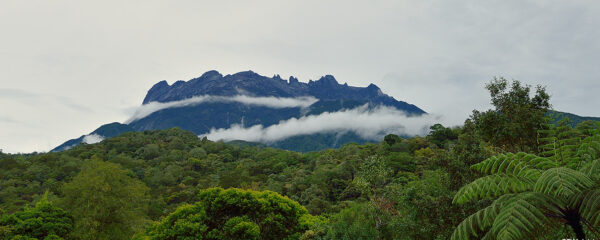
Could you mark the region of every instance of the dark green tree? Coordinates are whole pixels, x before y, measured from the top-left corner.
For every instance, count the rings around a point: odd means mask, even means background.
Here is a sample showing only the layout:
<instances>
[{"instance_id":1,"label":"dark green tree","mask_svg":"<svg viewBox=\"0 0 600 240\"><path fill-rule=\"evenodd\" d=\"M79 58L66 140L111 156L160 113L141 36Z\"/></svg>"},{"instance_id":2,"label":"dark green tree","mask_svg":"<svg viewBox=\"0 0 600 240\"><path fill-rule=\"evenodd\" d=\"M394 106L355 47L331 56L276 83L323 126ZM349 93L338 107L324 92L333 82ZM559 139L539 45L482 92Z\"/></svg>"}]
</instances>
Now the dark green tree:
<instances>
[{"instance_id":1,"label":"dark green tree","mask_svg":"<svg viewBox=\"0 0 600 240\"><path fill-rule=\"evenodd\" d=\"M446 143L450 141L453 141L458 139L458 133L452 129L451 128L447 128L440 124L434 124L434 125L430 127L430 132L427 137L428 137L428 140L440 148L443 148Z\"/></svg>"},{"instance_id":2,"label":"dark green tree","mask_svg":"<svg viewBox=\"0 0 600 240\"><path fill-rule=\"evenodd\" d=\"M388 194L393 201L396 202L395 209L398 215L391 224L397 235L397 238L404 239L447 239L452 232L451 228L460 222L460 218L456 218L466 209L451 205L453 193L449 188L450 182L448 176L449 175L439 169L438 171L425 171L422 178L405 184L388 186Z\"/></svg>"},{"instance_id":3,"label":"dark green tree","mask_svg":"<svg viewBox=\"0 0 600 240\"><path fill-rule=\"evenodd\" d=\"M379 239L385 239L384 229L382 227L378 227L376 223L378 221L375 217L375 209L368 203L364 203L360 204L353 204L331 217L331 223L324 239L356 240ZM389 216L385 215L385 221L389 221Z\"/></svg>"},{"instance_id":4,"label":"dark green tree","mask_svg":"<svg viewBox=\"0 0 600 240\"><path fill-rule=\"evenodd\" d=\"M534 96L530 97L531 86L527 85L522 85L521 82L514 80L509 87L509 82L503 78L493 78L495 79L485 86L491 96L491 103L495 108L484 112L480 112L475 109L471 117L476 127L477 132L481 135L484 140L506 151L513 152L517 152L521 151L535 153L537 150L537 137L538 131L544 128L546 122L545 115L551 107L549 103L549 97L544 87L538 85Z\"/></svg>"},{"instance_id":5,"label":"dark green tree","mask_svg":"<svg viewBox=\"0 0 600 240\"><path fill-rule=\"evenodd\" d=\"M402 141L402 139L398 136L394 134L389 134L384 137L384 141L390 146L394 145L394 144Z\"/></svg>"}]
</instances>

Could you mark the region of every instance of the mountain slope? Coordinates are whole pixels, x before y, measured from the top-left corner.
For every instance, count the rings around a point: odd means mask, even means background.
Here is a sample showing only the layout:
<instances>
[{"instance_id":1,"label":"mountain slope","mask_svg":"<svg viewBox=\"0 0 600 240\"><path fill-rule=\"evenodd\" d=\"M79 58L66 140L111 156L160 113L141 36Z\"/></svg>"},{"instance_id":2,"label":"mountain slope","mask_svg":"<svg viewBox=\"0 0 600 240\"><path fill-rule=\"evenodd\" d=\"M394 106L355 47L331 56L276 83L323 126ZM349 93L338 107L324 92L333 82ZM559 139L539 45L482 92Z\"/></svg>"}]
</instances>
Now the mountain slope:
<instances>
[{"instance_id":1,"label":"mountain slope","mask_svg":"<svg viewBox=\"0 0 600 240\"><path fill-rule=\"evenodd\" d=\"M107 138L112 138L127 132L131 132L135 131L128 125L115 122L107 124L103 125L89 134L87 135L83 135L78 138L69 140L51 150L52 152L56 152L60 151L67 150L82 143L86 143L85 141L87 136L96 136L97 140L101 140Z\"/></svg>"},{"instance_id":2,"label":"mountain slope","mask_svg":"<svg viewBox=\"0 0 600 240\"><path fill-rule=\"evenodd\" d=\"M600 122L600 117L592 117L580 116L570 113L551 110L546 114L552 119L553 123L556 123L565 118L569 118L571 127L575 127L580 123L586 121L596 121Z\"/></svg>"},{"instance_id":3,"label":"mountain slope","mask_svg":"<svg viewBox=\"0 0 600 240\"><path fill-rule=\"evenodd\" d=\"M227 129L235 125L243 127L261 126L266 128L288 120L364 107L371 109L382 106L402 112L409 116L419 116L426 112L414 105L401 101L383 93L381 89L373 84L363 87L357 87L341 84L331 75L324 76L317 80L304 83L293 77L285 80L278 76L268 77L249 71L224 76L216 71L209 71L196 78L186 81L178 81L170 85L164 80L152 86L145 97L141 108L145 108L148 112L121 125L117 132L139 131L165 129L176 127L194 132L199 135L208 133L214 129ZM349 142L363 143L382 139L367 139L351 131L343 130L333 130L314 134L302 134L266 144L271 146L298 151L311 151L340 146ZM112 137L117 135L109 133L96 133L105 126L93 132L69 141L52 150L59 151L83 142L85 137L94 134L104 137ZM281 101L296 102L308 98L314 99L309 106L301 105L272 106ZM243 102L247 100L261 102L256 104ZM197 97L211 99L194 101ZM230 101L241 96L242 100Z\"/></svg>"}]
</instances>

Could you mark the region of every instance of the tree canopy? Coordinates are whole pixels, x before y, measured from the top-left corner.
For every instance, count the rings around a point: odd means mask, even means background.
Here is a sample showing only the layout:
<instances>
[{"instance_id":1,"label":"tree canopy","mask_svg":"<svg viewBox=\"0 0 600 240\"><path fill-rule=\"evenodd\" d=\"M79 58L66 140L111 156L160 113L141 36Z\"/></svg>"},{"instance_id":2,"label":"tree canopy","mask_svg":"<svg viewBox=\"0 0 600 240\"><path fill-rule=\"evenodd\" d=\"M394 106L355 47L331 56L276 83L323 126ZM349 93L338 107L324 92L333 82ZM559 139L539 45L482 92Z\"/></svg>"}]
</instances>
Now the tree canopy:
<instances>
[{"instance_id":1,"label":"tree canopy","mask_svg":"<svg viewBox=\"0 0 600 240\"><path fill-rule=\"evenodd\" d=\"M36 239L45 240L66 238L73 228L73 219L67 212L57 207L47 199L47 193L31 208L27 208L23 211L17 212L9 215L5 215L0 218L0 238L5 239Z\"/></svg>"},{"instance_id":2,"label":"tree canopy","mask_svg":"<svg viewBox=\"0 0 600 240\"><path fill-rule=\"evenodd\" d=\"M288 239L298 239L308 228L311 217L307 210L298 203L271 191L262 191L262 192L232 188L226 190L221 188L210 188L199 192L199 201L192 205L184 205L152 227L148 232L149 239Z\"/></svg>"},{"instance_id":3,"label":"tree canopy","mask_svg":"<svg viewBox=\"0 0 600 240\"><path fill-rule=\"evenodd\" d=\"M118 165L94 158L86 163L72 181L64 185L63 190L64 196L63 205L69 208L75 220L74 236L83 239L129 239L136 231L141 230L146 219L147 205L149 198L148 193L149 189L140 181L132 177Z\"/></svg>"},{"instance_id":4,"label":"tree canopy","mask_svg":"<svg viewBox=\"0 0 600 240\"><path fill-rule=\"evenodd\" d=\"M506 151L515 152L519 151L532 152L537 152L537 138L538 130L543 129L547 122L545 115L551 106L549 102L550 97L546 92L545 87L538 85L534 97L530 96L531 86L527 85L523 85L520 81L512 81L509 88L509 83L506 79L502 78L496 78L486 85L491 97L491 102L494 108L484 112L474 110L471 118L474 123L478 132L484 140Z\"/></svg>"},{"instance_id":5,"label":"tree canopy","mask_svg":"<svg viewBox=\"0 0 600 240\"><path fill-rule=\"evenodd\" d=\"M0 239L131 239L227 239L294 239L311 240L334 239L450 239L453 235L457 239L488 237L493 238L535 237L541 239L563 239L583 233L587 237L598 238L597 188L598 180L598 124L585 120L576 125L564 118L560 120L540 114L549 106L544 88L538 87L534 96L530 96L531 87L497 78L488 85L494 109L476 113L461 126L451 127L435 124L427 136L402 137L391 134L378 143L347 144L337 149L300 153L251 144L214 142L177 128L128 133L93 144L83 144L62 152L23 154L0 154L0 220ZM56 207L33 214L33 210L43 197ZM54 212L57 218L44 218L45 211ZM554 231L541 233L540 223Z\"/></svg>"}]
</instances>

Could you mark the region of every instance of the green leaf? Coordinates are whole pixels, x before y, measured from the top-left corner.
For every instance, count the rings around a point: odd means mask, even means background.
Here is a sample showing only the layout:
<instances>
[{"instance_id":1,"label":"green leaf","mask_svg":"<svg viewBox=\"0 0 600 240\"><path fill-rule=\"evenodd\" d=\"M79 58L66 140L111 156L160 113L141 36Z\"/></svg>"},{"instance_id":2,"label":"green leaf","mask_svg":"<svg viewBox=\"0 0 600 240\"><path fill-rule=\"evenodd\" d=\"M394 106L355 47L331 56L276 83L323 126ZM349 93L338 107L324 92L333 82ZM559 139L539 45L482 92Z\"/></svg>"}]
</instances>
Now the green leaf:
<instances>
[{"instance_id":1,"label":"green leaf","mask_svg":"<svg viewBox=\"0 0 600 240\"><path fill-rule=\"evenodd\" d=\"M514 196L513 194L508 194L501 197L496 200L489 206L476 212L465 219L459 224L451 236L451 240L465 240L472 239L485 238L488 234L491 227L495 219L498 214L503 203ZM479 237L483 235L484 237Z\"/></svg>"},{"instance_id":2,"label":"green leaf","mask_svg":"<svg viewBox=\"0 0 600 240\"><path fill-rule=\"evenodd\" d=\"M453 203L462 204L474 201L480 199L492 199L508 193L517 193L527 191L533 189L534 182L527 178L503 174L497 174L488 176L482 177L464 186L458 191L453 200Z\"/></svg>"},{"instance_id":3,"label":"green leaf","mask_svg":"<svg viewBox=\"0 0 600 240\"><path fill-rule=\"evenodd\" d=\"M575 170L563 167L546 170L535 183L534 190L536 192L543 193L554 196L567 198L573 195L581 192L585 189L593 185L592 180L583 173Z\"/></svg>"},{"instance_id":4,"label":"green leaf","mask_svg":"<svg viewBox=\"0 0 600 240\"><path fill-rule=\"evenodd\" d=\"M581 201L578 208L581 216L583 218L589 223L593 226L600 226L600 189L594 189L596 190L589 191L581 195Z\"/></svg>"},{"instance_id":5,"label":"green leaf","mask_svg":"<svg viewBox=\"0 0 600 240\"><path fill-rule=\"evenodd\" d=\"M528 178L533 180L540 176L540 171L536 169L543 169L556 166L556 164L551 160L533 155L524 153L519 153L515 154L510 153L506 154L500 154L489 158L479 163L472 166L473 169L485 174L493 174L502 173Z\"/></svg>"},{"instance_id":6,"label":"green leaf","mask_svg":"<svg viewBox=\"0 0 600 240\"><path fill-rule=\"evenodd\" d=\"M588 164L583 165L580 171L587 175L589 177L597 182L600 181L600 159L596 159L596 160L586 163Z\"/></svg>"},{"instance_id":7,"label":"green leaf","mask_svg":"<svg viewBox=\"0 0 600 240\"><path fill-rule=\"evenodd\" d=\"M498 239L505 240L509 240L532 239L554 227L549 218L544 214L544 210L555 208L551 202L547 202L544 197L538 194L525 193L509 199L508 203L503 206L494 221L490 230L493 235Z\"/></svg>"}]
</instances>

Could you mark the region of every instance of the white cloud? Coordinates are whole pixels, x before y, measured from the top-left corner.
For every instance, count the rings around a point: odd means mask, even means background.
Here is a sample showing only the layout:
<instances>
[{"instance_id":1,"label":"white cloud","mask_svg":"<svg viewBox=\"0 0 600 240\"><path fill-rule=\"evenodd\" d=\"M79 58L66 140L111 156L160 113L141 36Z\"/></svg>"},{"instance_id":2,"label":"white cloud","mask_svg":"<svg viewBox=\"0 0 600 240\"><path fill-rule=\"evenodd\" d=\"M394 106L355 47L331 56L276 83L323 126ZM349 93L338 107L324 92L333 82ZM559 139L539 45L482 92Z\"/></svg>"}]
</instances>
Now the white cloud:
<instances>
[{"instance_id":1,"label":"white cloud","mask_svg":"<svg viewBox=\"0 0 600 240\"><path fill-rule=\"evenodd\" d=\"M79 144L75 144L73 145L67 146L65 147L61 150L59 151L65 151L69 150L78 145Z\"/></svg>"},{"instance_id":2,"label":"white cloud","mask_svg":"<svg viewBox=\"0 0 600 240\"><path fill-rule=\"evenodd\" d=\"M270 107L271 108L292 108L297 107L306 108L319 100L311 96L292 98L266 97L252 97L244 95L230 96L232 97L224 96L219 96L203 95L177 101L165 102L151 102L138 107L135 111L132 117L128 119L125 123L130 123L134 121L145 117L157 111L169 108L173 108L191 106L209 102L234 102L249 105Z\"/></svg>"},{"instance_id":3,"label":"white cloud","mask_svg":"<svg viewBox=\"0 0 600 240\"><path fill-rule=\"evenodd\" d=\"M430 114L426 115L409 117L406 113L393 108L380 106L374 109L368 109L366 105L357 108L335 112L326 112L319 115L314 115L297 118L292 118L266 128L261 125L255 125L246 129L240 125L233 125L228 129L213 129L207 134L199 136L206 137L211 140L242 140L256 142L272 142L298 135L331 132L353 131L364 138L374 140L379 140L386 134L392 133L403 135L422 135L427 133L431 125L443 119Z\"/></svg>"},{"instance_id":4,"label":"white cloud","mask_svg":"<svg viewBox=\"0 0 600 240\"><path fill-rule=\"evenodd\" d=\"M104 137L100 135L96 134L89 134L91 135L87 135L83 138L82 142L88 144L92 144L100 142L105 139L104 138ZM65 150L67 150L66 148Z\"/></svg>"},{"instance_id":5,"label":"white cloud","mask_svg":"<svg viewBox=\"0 0 600 240\"><path fill-rule=\"evenodd\" d=\"M556 109L583 115L600 116L597 95L600 90L598 59L600 52L600 1L514 0L467 1L461 0L422 0L329 1L315 0L289 1L268 0L260 1L170 1L149 0L141 4L134 1L73 1L69 0L37 1L4 0L0 11L0 28L3 32L0 48L0 86L6 89L21 89L36 93L50 93L76 100L79 105L89 107L90 113L49 101L33 105L31 97L6 94L0 90L0 107L14 119L29 125L0 124L0 148L8 152L27 152L48 150L66 140L90 131L105 123L127 119L132 114L121 110L138 106L151 86L161 80L171 81L192 79L209 70L230 74L246 70L252 70L263 75L294 76L305 82L329 73L352 86L366 86L373 81L385 93L420 107L428 112L442 114L460 123L475 109L486 110L490 99L482 85L494 76L518 79L530 84L546 84ZM330 9L336 9L334 18ZM222 18L224 11L230 17Z\"/></svg>"}]
</instances>

